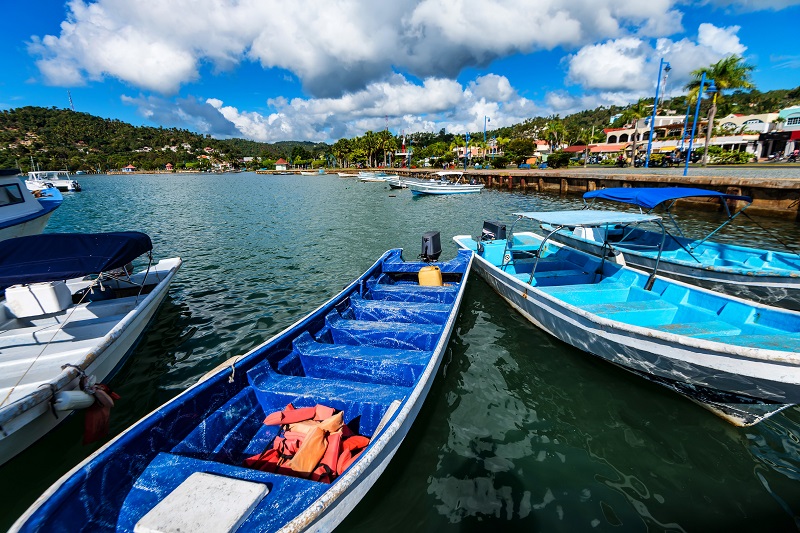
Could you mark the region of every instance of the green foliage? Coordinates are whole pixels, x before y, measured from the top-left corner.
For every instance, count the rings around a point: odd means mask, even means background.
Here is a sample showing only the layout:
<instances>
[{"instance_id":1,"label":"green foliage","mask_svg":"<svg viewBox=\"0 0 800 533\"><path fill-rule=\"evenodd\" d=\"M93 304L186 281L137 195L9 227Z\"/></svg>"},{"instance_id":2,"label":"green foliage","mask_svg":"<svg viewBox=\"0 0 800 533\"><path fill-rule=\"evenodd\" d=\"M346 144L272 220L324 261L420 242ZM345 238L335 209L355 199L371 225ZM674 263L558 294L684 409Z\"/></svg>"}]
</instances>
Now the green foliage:
<instances>
[{"instance_id":1,"label":"green foliage","mask_svg":"<svg viewBox=\"0 0 800 533\"><path fill-rule=\"evenodd\" d=\"M492 159L490 163L492 168L499 169L504 169L509 163L509 159L503 156L499 156Z\"/></svg>"},{"instance_id":2,"label":"green foliage","mask_svg":"<svg viewBox=\"0 0 800 533\"><path fill-rule=\"evenodd\" d=\"M560 151L556 151L549 155L547 159L547 165L551 168L560 168L567 167L573 154L568 152Z\"/></svg>"},{"instance_id":3,"label":"green foliage","mask_svg":"<svg viewBox=\"0 0 800 533\"><path fill-rule=\"evenodd\" d=\"M329 148L327 144L294 141L271 144L241 139L220 140L181 129L173 128L138 127L116 120L106 119L65 109L34 107L24 107L0 112L0 167L18 167L24 172L30 171L31 159L42 170L82 170L87 171L119 169L131 163L141 170L163 170L168 162L177 168L209 167L212 163L206 159L198 160L198 155L205 154L204 148L210 147L215 161L238 167L243 157L279 157L298 148L311 156L328 154Z\"/></svg>"},{"instance_id":4,"label":"green foliage","mask_svg":"<svg viewBox=\"0 0 800 533\"><path fill-rule=\"evenodd\" d=\"M753 156L749 153L741 151L731 151L725 150L721 147L717 146L709 146L708 152L709 156L709 162L712 164L718 164L722 165L731 164L744 164L749 162Z\"/></svg>"}]
</instances>

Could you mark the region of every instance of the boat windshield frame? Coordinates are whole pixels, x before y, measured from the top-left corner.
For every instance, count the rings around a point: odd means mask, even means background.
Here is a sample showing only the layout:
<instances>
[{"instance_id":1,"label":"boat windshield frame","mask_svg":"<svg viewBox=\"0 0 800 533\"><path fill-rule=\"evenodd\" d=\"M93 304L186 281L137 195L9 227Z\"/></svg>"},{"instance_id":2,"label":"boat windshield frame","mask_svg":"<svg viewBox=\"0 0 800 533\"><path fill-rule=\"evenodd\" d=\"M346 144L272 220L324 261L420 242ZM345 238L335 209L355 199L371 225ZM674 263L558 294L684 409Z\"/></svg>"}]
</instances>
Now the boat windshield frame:
<instances>
[{"instance_id":1,"label":"boat windshield frame","mask_svg":"<svg viewBox=\"0 0 800 533\"><path fill-rule=\"evenodd\" d=\"M645 285L645 290L651 290L653 286L666 239L667 232L659 215L583 209L577 210L531 212L511 213L518 218L512 223L503 254L504 258L508 250L508 244L513 238L514 226L521 220L527 219L539 223L540 228L548 232L544 237L535 255L535 261L528 284L532 284L539 260L547 243L553 235L564 229L579 227L590 228L622 225L624 227L646 223L653 223L660 227L662 236L654 267ZM597 270L602 271L603 265L607 257L615 255L615 249L607 238L609 232L605 231L601 253L601 267Z\"/></svg>"},{"instance_id":2,"label":"boat windshield frame","mask_svg":"<svg viewBox=\"0 0 800 533\"><path fill-rule=\"evenodd\" d=\"M631 205L638 206L642 213L651 214L658 206L663 205L665 214L681 237L686 237L673 215L671 210L678 200L690 198L718 198L726 213L727 219L712 231L699 240L691 244L685 249L694 258L693 251L729 224L752 204L752 197L748 196L723 193L716 191L687 187L652 187L628 188L616 187L586 192L583 196L584 209L590 209L596 199L601 199ZM727 200L743 201L747 204L732 214ZM614 197L614 192L621 192L620 197ZM621 241L628 236L624 235ZM591 199L590 203L586 199Z\"/></svg>"}]
</instances>

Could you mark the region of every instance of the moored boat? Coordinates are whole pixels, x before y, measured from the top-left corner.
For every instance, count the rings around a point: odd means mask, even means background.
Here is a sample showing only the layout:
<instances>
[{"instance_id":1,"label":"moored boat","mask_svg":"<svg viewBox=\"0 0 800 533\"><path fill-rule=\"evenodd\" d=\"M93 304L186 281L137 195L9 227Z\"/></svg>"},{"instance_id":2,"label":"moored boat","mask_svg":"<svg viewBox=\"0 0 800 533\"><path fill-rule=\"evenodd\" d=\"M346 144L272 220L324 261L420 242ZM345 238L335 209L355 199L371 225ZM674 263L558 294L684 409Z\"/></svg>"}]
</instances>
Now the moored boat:
<instances>
[{"instance_id":1,"label":"moored boat","mask_svg":"<svg viewBox=\"0 0 800 533\"><path fill-rule=\"evenodd\" d=\"M78 181L70 178L69 172L65 171L41 171L37 170L28 172L28 177L25 183L30 190L37 190L48 186L52 186L63 192L79 192L82 190Z\"/></svg>"},{"instance_id":2,"label":"moored boat","mask_svg":"<svg viewBox=\"0 0 800 533\"><path fill-rule=\"evenodd\" d=\"M181 263L179 258L167 259L134 274L126 266L144 253L151 259L152 244L148 236L137 231L94 234L48 234L23 237L4 241L0 250L0 288L6 290L0 304L0 428L0 464L6 462L63 421L74 409L90 407L94 401L93 385L81 380L85 376L101 381L113 375L133 348L167 294L169 285Z\"/></svg>"},{"instance_id":3,"label":"moored boat","mask_svg":"<svg viewBox=\"0 0 800 533\"><path fill-rule=\"evenodd\" d=\"M658 188L613 188L591 191L584 194L584 200L602 199L635 206L650 212L663 205L665 215L673 224L676 235L668 231L663 250L660 250L661 233L634 226L615 226L556 233L553 238L572 247L594 254L601 254L606 239L617 249L623 252L627 263L638 268L652 271L660 251L659 273L667 277L771 305L800 310L800 257L797 253L777 251L711 241L710 238L742 213L752 201L750 197L694 188L676 187ZM686 238L670 210L676 201L689 198L709 202L715 210L719 201L727 216L723 224L701 239ZM733 212L729 208L728 202L746 203L743 208Z\"/></svg>"},{"instance_id":4,"label":"moored boat","mask_svg":"<svg viewBox=\"0 0 800 533\"><path fill-rule=\"evenodd\" d=\"M439 180L418 180L407 183L409 189L415 195L438 195L455 194L478 193L484 188L484 184L475 184L467 183L464 178L463 172L457 171L440 171L435 174L439 176Z\"/></svg>"},{"instance_id":5,"label":"moored boat","mask_svg":"<svg viewBox=\"0 0 800 533\"><path fill-rule=\"evenodd\" d=\"M46 187L35 194L30 192L17 176L0 176L0 241L7 239L42 233L51 215L63 203L63 198L59 191L52 187Z\"/></svg>"},{"instance_id":6,"label":"moored boat","mask_svg":"<svg viewBox=\"0 0 800 533\"><path fill-rule=\"evenodd\" d=\"M12 526L12 531L58 528L68 530L93 525L124 531L177 529L190 522L207 527L224 519L228 529L242 531L331 531L363 497L389 463L416 417L435 378L462 301L473 254L461 251L453 261L429 263L404 261L400 250L390 250L331 300L268 341L220 369L138 422L60 479ZM320 464L310 474L301 468L298 456L307 443L324 443ZM296 419L310 428L296 452L286 443L297 437ZM291 460L272 463L278 449ZM324 418L320 423L307 417Z\"/></svg>"},{"instance_id":7,"label":"moored boat","mask_svg":"<svg viewBox=\"0 0 800 533\"><path fill-rule=\"evenodd\" d=\"M486 223L482 237L457 236L453 239L461 247L476 252L474 268L511 306L544 331L571 345L681 393L736 425L752 425L800 400L800 313L762 305L623 266L618 254L594 256L551 241L551 233L576 228L596 228L611 224L662 223L657 215L585 210L579 211L516 213L518 220L535 221L547 227L550 233L544 237L532 232L506 232L505 225Z\"/></svg>"}]
</instances>

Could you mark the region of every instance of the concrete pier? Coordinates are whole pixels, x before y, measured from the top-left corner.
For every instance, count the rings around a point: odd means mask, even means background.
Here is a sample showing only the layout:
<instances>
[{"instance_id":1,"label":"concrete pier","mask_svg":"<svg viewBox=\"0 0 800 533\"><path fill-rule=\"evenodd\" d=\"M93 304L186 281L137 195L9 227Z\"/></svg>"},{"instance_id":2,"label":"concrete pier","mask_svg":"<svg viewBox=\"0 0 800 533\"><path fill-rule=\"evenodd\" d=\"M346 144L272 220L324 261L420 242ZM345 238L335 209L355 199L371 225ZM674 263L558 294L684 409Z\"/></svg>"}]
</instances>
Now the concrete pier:
<instances>
[{"instance_id":1,"label":"concrete pier","mask_svg":"<svg viewBox=\"0 0 800 533\"><path fill-rule=\"evenodd\" d=\"M476 179L490 189L552 193L557 194L580 194L601 188L620 187L646 187L677 186L696 187L714 190L730 194L751 196L754 200L747 212L754 214L800 220L800 165L763 163L757 165L714 167L690 167L687 176L683 176L683 168L643 169L638 168L572 167L565 169L529 169L481 170L467 169L465 176L467 180ZM410 177L424 178L435 173L436 169L394 169L393 172Z\"/></svg>"}]
</instances>

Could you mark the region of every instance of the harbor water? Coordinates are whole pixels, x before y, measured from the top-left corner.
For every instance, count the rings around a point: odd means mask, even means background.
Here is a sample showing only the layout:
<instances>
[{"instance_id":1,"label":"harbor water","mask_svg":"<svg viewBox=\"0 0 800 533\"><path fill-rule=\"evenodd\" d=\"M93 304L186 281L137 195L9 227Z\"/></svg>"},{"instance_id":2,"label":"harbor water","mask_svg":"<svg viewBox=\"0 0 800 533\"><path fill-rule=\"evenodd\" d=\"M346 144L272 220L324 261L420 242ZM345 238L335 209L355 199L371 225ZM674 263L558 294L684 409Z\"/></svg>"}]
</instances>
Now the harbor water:
<instances>
[{"instance_id":1,"label":"harbor water","mask_svg":"<svg viewBox=\"0 0 800 533\"><path fill-rule=\"evenodd\" d=\"M517 314L477 276L473 275L441 369L416 423L385 473L339 529L346 532L471 531L791 531L800 528L800 408L793 407L754 427L737 429L686 399L549 337ZM275 176L241 173L216 175L184 174L80 177L84 192L68 195L51 219L46 232L144 231L152 237L156 259L179 255L185 261L156 320L110 386L122 397L112 411L112 436L196 382L203 374L229 358L249 351L320 305L365 270L388 248L403 247L406 259L416 259L424 231L441 231L443 259L455 255L454 234L479 234L483 220L513 221L512 212L581 207L581 197L486 190L479 194L414 198L409 191L335 176ZM0 512L0 529L6 529L54 481L103 444L82 445L83 415L76 415L0 469L0 483L6 496ZM792 221L757 219L764 229L741 217L715 239L783 250L781 242L800 244L800 227ZM722 214L681 209L679 219L694 235L721 222Z\"/></svg>"}]
</instances>

